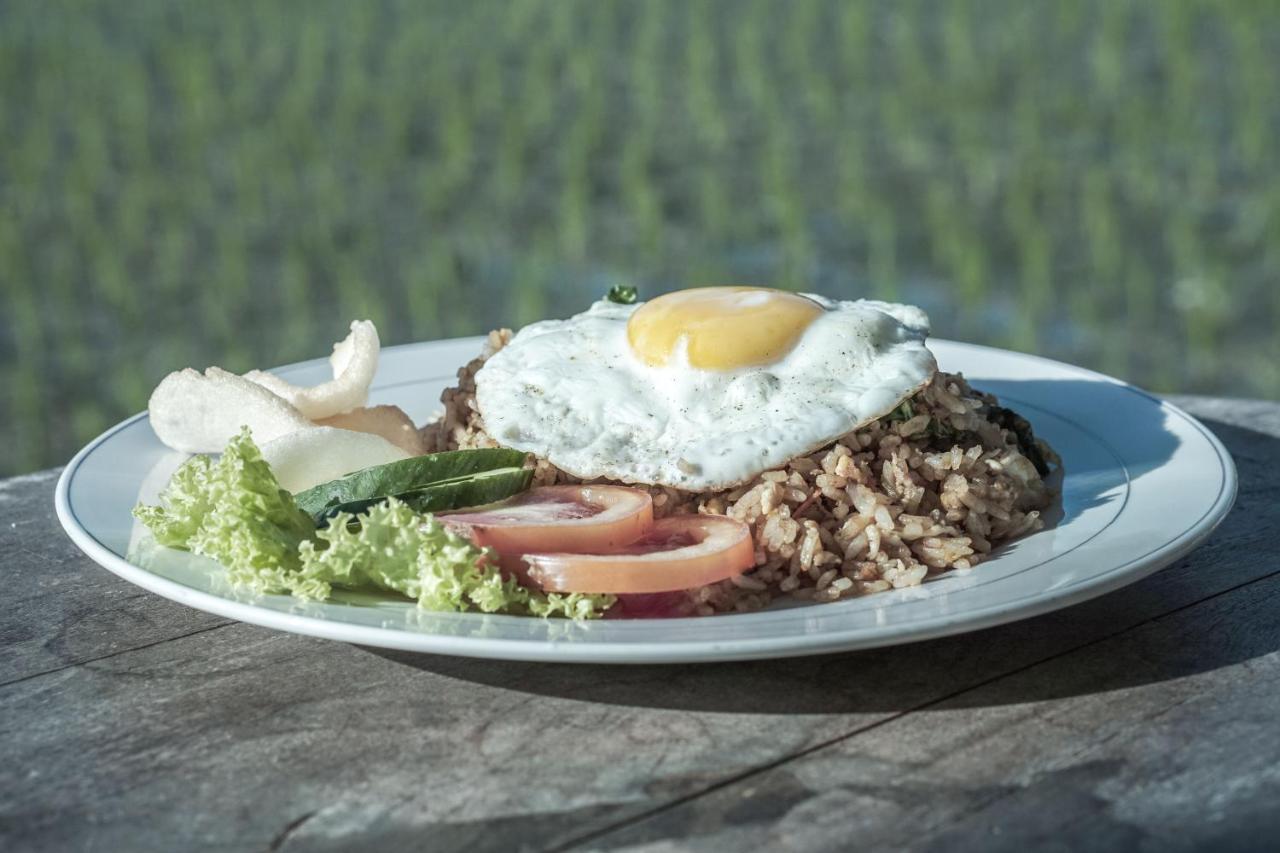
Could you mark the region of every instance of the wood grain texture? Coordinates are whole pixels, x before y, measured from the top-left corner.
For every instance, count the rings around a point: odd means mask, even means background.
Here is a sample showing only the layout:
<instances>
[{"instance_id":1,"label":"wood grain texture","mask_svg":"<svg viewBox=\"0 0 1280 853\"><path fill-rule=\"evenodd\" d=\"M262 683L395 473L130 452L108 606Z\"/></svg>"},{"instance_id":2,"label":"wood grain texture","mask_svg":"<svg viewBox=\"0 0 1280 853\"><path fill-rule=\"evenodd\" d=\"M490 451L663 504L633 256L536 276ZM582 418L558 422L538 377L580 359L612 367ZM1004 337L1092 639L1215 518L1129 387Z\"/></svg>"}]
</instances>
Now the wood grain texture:
<instances>
[{"instance_id":1,"label":"wood grain texture","mask_svg":"<svg viewBox=\"0 0 1280 853\"><path fill-rule=\"evenodd\" d=\"M226 619L186 608L123 582L86 558L63 533L53 510L53 494L59 472L55 469L0 482L0 568L6 580L6 601L0 627L0 685L228 623Z\"/></svg>"},{"instance_id":2,"label":"wood grain texture","mask_svg":"<svg viewBox=\"0 0 1280 853\"><path fill-rule=\"evenodd\" d=\"M1280 700L1280 562L1272 543L1280 529L1280 405L1245 401L1188 400L1235 454L1241 473L1241 502L1216 535L1192 556L1129 588L1054 614L968 635L895 648L796 660L681 667L585 667L475 661L370 650L231 624L142 593L89 563L53 530L50 473L0 484L0 496L18 527L0 531L0 553L14 592L0 622L4 646L0 699L0 846L9 849L275 849L418 846L444 850L753 848L838 849L849 847L1011 848L1039 843L1119 849L1225 843L1244 847L1275 834L1280 740L1271 736Z\"/></svg>"},{"instance_id":3,"label":"wood grain texture","mask_svg":"<svg viewBox=\"0 0 1280 853\"><path fill-rule=\"evenodd\" d=\"M1280 676L1280 575L1275 575L955 696L800 758L593 840L591 849L649 849L666 842L701 850L764 848L831 849L916 847L929 850L1130 849L1241 849L1280 837L1280 738L1275 738Z\"/></svg>"}]
</instances>

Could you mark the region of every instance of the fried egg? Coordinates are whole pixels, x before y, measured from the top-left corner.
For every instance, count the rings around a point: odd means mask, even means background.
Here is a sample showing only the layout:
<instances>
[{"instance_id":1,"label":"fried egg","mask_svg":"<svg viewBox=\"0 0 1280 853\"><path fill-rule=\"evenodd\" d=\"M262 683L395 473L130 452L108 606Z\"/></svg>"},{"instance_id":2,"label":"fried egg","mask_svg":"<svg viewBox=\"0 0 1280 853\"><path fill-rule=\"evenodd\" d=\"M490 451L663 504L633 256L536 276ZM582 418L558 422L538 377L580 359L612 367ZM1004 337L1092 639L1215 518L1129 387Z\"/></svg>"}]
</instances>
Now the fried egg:
<instances>
[{"instance_id":1,"label":"fried egg","mask_svg":"<svg viewBox=\"0 0 1280 853\"><path fill-rule=\"evenodd\" d=\"M930 380L938 366L925 345L929 320L918 308L868 300L842 301L757 287L708 287L675 292L633 306L601 301L573 318L530 324L485 363L475 376L477 406L487 431L498 443L535 454L574 476L706 491L731 487L814 450L888 413Z\"/></svg>"}]
</instances>

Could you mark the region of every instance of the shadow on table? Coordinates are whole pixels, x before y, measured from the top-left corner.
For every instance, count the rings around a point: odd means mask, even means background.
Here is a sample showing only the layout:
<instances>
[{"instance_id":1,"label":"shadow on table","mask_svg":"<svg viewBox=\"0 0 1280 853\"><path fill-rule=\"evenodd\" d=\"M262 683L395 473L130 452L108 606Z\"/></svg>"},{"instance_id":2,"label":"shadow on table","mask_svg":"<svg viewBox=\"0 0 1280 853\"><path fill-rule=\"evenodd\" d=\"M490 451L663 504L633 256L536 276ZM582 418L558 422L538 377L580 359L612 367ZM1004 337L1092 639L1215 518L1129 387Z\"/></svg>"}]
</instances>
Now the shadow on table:
<instances>
[{"instance_id":1,"label":"shadow on table","mask_svg":"<svg viewBox=\"0 0 1280 853\"><path fill-rule=\"evenodd\" d=\"M407 666L492 687L566 699L619 705L744 714L818 714L904 711L937 705L946 708L996 706L1107 692L1194 675L1253 659L1280 650L1280 562L1268 543L1280 525L1280 507L1271 478L1280 459L1280 439L1231 425L1205 421L1241 461L1241 499L1206 547L1171 567L1128 588L1055 613L974 633L897 647L807 658L692 665L593 666L462 659L368 648L369 652ZM1229 593L1252 580L1251 593ZM1203 574L1211 562L1213 575Z\"/></svg>"}]
</instances>

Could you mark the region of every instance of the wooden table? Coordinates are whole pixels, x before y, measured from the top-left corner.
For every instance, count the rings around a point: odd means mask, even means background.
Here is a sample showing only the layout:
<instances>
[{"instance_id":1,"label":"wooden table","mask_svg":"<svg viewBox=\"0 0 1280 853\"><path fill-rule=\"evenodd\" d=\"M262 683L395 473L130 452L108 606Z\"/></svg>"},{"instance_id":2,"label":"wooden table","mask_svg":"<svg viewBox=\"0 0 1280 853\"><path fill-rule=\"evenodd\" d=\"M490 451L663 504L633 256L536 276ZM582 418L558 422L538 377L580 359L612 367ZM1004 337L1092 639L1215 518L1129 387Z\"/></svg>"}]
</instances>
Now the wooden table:
<instances>
[{"instance_id":1,"label":"wooden table","mask_svg":"<svg viewBox=\"0 0 1280 853\"><path fill-rule=\"evenodd\" d=\"M1239 504L1214 537L1192 556L1129 588L1051 615L972 634L896 648L804 659L718 665L606 667L504 663L394 653L273 632L186 609L126 584L83 557L60 532L51 506L56 470L0 482L0 560L8 583L0 624L0 848L7 850L347 849L530 850L594 849L704 850L924 848L942 850L1267 848L1280 838L1280 403L1184 398L1234 453L1242 477Z\"/></svg>"}]
</instances>

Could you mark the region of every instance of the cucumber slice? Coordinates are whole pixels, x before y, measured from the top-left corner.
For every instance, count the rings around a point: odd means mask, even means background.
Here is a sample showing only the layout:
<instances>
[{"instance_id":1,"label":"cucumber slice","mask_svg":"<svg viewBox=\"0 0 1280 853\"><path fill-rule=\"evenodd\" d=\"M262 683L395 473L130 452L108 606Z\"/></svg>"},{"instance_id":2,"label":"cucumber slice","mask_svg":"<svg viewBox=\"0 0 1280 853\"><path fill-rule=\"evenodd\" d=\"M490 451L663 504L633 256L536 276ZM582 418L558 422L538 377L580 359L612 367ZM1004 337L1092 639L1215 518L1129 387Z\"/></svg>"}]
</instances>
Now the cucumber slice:
<instances>
[{"instance_id":1,"label":"cucumber slice","mask_svg":"<svg viewBox=\"0 0 1280 853\"><path fill-rule=\"evenodd\" d=\"M393 496L420 512L436 512L481 505L499 501L528 489L533 475L532 469L511 467L486 471L425 485L394 495L376 495L324 506L312 513L317 524L322 525L326 519L340 512L357 514Z\"/></svg>"},{"instance_id":2,"label":"cucumber slice","mask_svg":"<svg viewBox=\"0 0 1280 853\"><path fill-rule=\"evenodd\" d=\"M363 503L364 508L390 496L399 496L436 484L455 483L489 471L521 469L527 456L521 451L499 448L451 451L427 455L366 468L298 493L295 498L301 509L317 518L325 518L345 506Z\"/></svg>"},{"instance_id":3,"label":"cucumber slice","mask_svg":"<svg viewBox=\"0 0 1280 853\"><path fill-rule=\"evenodd\" d=\"M528 489L532 481L533 469L508 468L483 472L463 480L435 484L398 496L402 500L419 512L437 512L484 505L503 500Z\"/></svg>"}]
</instances>

